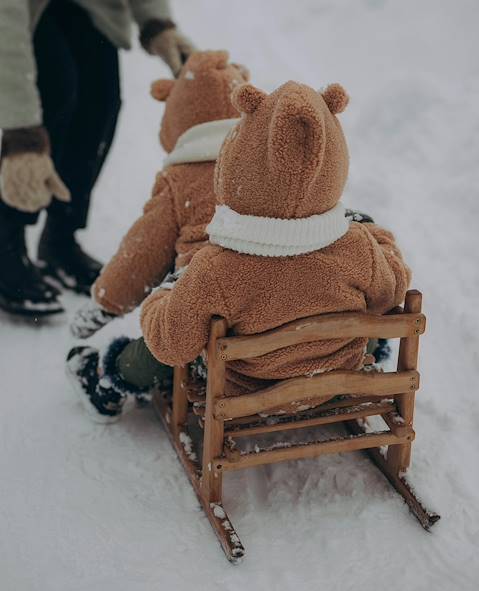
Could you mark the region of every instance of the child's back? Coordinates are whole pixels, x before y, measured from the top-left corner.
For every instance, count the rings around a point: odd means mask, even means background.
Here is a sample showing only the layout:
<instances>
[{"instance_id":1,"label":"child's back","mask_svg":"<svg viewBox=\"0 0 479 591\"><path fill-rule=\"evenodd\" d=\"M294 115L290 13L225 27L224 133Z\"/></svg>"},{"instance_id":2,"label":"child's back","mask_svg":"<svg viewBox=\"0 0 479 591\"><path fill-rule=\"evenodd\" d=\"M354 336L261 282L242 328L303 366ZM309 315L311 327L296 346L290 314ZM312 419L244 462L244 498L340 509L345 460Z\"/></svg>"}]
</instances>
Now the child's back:
<instances>
[{"instance_id":1,"label":"child's back","mask_svg":"<svg viewBox=\"0 0 479 591\"><path fill-rule=\"evenodd\" d=\"M170 293L159 292L148 299L143 308L142 323L145 339L150 349L160 361L173 365L192 361L207 343L209 323L214 315L224 316L235 334L255 334L310 315L344 311L370 311L382 313L403 301L410 275L390 233L372 224L347 223L340 199L348 171L348 155L344 136L335 114L346 106L347 98L340 86L329 87L322 96L308 87L290 82L268 96L250 86L244 86L235 93L235 103L244 114L239 125L231 132L222 148L216 171L216 189L219 205L208 229L212 243L194 257L188 269ZM315 373L340 367L352 369L361 367L366 343L364 339L348 340L337 339L282 349L256 359L228 363L228 394L236 394L243 390L254 390L271 380Z\"/></svg>"}]
</instances>

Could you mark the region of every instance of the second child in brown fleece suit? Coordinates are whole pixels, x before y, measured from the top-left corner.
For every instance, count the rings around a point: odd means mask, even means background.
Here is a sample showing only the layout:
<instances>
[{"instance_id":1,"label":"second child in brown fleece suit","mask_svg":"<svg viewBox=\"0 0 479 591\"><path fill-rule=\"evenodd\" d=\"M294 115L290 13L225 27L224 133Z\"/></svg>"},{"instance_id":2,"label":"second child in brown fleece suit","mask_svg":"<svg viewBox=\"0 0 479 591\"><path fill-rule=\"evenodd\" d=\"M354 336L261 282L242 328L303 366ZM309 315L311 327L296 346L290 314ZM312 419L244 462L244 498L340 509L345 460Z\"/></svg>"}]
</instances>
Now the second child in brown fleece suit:
<instances>
[{"instance_id":1,"label":"second child in brown fleece suit","mask_svg":"<svg viewBox=\"0 0 479 591\"><path fill-rule=\"evenodd\" d=\"M168 155L163 169L157 176L150 200L145 205L143 214L133 225L123 239L116 254L106 266L92 288L92 303L78 312L71 326L74 335L86 339L115 317L132 311L139 305L153 288L160 284L169 271L181 272L195 254L207 241L205 227L214 214L215 198L213 185L214 167L222 143L227 133L238 120L239 114L230 99L232 90L249 79L249 74L243 66L229 63L227 51L205 51L193 53L182 68L179 78L175 80L159 80L152 85L152 96L160 101L165 101L165 109L160 132L161 143ZM87 369L93 377L99 364L99 352L91 347L77 347L69 353L69 367L75 367L74 374ZM138 345L125 338L114 340L107 353L107 359L117 358L124 350L123 359L135 358ZM155 361L147 356L138 369L145 373L145 363ZM125 398L120 396L118 405L109 404L110 408L120 408ZM92 378L88 382L92 389Z\"/></svg>"},{"instance_id":2,"label":"second child in brown fleece suit","mask_svg":"<svg viewBox=\"0 0 479 591\"><path fill-rule=\"evenodd\" d=\"M161 364L182 365L195 360L206 346L211 319L218 314L227 320L231 333L239 335L257 334L294 320L317 314L346 311L367 311L383 313L402 302L411 276L390 233L371 223L349 222L340 201L348 171L348 154L345 139L336 114L344 110L349 99L340 85L331 85L321 94L302 84L288 82L270 95L246 84L233 92L233 102L242 114L241 120L225 139L216 168L215 185L218 203L214 217L207 229L211 244L198 252L172 289L161 289L147 298L142 311L142 328L147 347ZM227 396L253 392L284 378L313 374L338 368L359 369L363 364L367 339L334 339L318 343L308 343L282 349L255 359L231 362L227 366Z\"/></svg>"}]
</instances>

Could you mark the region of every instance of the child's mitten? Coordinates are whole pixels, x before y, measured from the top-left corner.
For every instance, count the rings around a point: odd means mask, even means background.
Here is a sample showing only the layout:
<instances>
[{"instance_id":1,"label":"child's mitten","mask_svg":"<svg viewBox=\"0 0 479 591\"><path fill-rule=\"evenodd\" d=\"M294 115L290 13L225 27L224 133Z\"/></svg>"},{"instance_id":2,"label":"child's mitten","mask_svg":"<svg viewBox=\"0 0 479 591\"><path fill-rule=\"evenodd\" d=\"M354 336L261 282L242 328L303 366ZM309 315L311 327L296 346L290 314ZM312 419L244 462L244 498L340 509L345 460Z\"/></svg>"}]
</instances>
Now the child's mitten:
<instances>
[{"instance_id":1,"label":"child's mitten","mask_svg":"<svg viewBox=\"0 0 479 591\"><path fill-rule=\"evenodd\" d=\"M77 311L70 325L70 329L73 336L80 339L85 339L90 337L116 317L115 315L105 311L93 302L89 302L88 304Z\"/></svg>"},{"instance_id":2,"label":"child's mitten","mask_svg":"<svg viewBox=\"0 0 479 591\"><path fill-rule=\"evenodd\" d=\"M345 216L350 222L367 223L374 223L374 219L367 214L358 210L346 209L345 212Z\"/></svg>"}]
</instances>

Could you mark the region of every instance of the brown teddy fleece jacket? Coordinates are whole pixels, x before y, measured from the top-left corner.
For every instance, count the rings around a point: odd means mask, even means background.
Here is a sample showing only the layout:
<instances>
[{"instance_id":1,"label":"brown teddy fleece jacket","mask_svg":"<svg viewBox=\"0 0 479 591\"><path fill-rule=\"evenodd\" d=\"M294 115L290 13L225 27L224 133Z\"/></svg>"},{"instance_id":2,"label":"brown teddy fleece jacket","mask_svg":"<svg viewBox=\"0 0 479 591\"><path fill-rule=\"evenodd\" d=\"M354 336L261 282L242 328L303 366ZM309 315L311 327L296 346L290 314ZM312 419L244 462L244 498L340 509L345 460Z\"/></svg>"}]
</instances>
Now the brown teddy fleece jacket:
<instances>
[{"instance_id":1,"label":"brown teddy fleece jacket","mask_svg":"<svg viewBox=\"0 0 479 591\"><path fill-rule=\"evenodd\" d=\"M348 157L346 143L336 114L347 106L347 95L339 85L332 85L321 94L306 86L289 81L269 96L248 84L238 88L233 95L233 102L242 113L241 121L226 138L217 163L215 185L219 203L214 217L208 228L211 244L195 255L188 268L171 291L160 290L145 301L142 311L142 329L148 347L159 360L170 365L186 364L202 352L207 342L211 318L217 314L226 318L232 333L239 335L257 334L294 320L317 314L346 311L367 311L383 313L402 302L411 276L390 233L373 224L347 223L340 200L347 175ZM227 395L255 390L283 378L312 374L337 368L354 369L362 367L367 339L333 339L316 343L308 343L282 349L258 358L231 362L227 366Z\"/></svg>"},{"instance_id":2,"label":"brown teddy fleece jacket","mask_svg":"<svg viewBox=\"0 0 479 591\"><path fill-rule=\"evenodd\" d=\"M188 264L194 253L206 243L205 227L214 214L215 200L213 185L214 168L219 149L227 132L236 121L239 114L230 101L231 89L247 80L249 76L245 67L228 63L228 53L222 50L192 53L177 80L158 80L152 86L153 97L166 103L160 134L161 143L168 154L164 168L157 176L151 198L146 204L142 215L133 225L123 239L116 254L103 269L92 290L94 301L111 314L121 315L135 309L173 266L178 269Z\"/></svg>"}]
</instances>

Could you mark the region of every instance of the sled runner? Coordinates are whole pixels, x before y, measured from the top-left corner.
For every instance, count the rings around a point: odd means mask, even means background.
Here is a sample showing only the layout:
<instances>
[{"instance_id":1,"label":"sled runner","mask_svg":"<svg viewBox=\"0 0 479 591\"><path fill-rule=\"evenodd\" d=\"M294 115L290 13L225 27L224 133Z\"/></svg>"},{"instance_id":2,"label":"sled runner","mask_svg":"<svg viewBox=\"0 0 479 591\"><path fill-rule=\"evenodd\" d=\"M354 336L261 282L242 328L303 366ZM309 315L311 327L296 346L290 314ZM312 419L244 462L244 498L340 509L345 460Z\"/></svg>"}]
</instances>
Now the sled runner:
<instances>
[{"instance_id":1,"label":"sled runner","mask_svg":"<svg viewBox=\"0 0 479 591\"><path fill-rule=\"evenodd\" d=\"M383 316L364 313L337 313L305 318L256 336L228 336L225 319L218 318L212 321L207 351L208 371L206 391L191 380L187 368L175 368L172 400L166 392L155 392L154 403L205 512L229 560L238 563L244 555L244 548L223 507L222 479L225 472L271 463L364 449L407 504L422 526L427 530L439 519L439 515L427 510L415 495L404 475L410 463L411 447L414 437L413 422L415 395L419 387L419 375L417 368L419 337L425 330L425 317L421 312L421 293L412 289L406 294L405 306ZM236 397L224 397L225 363L231 360L254 358L284 347L334 338L358 338L400 338L397 371L386 373L365 370L357 371L336 370L307 377L285 379L259 392ZM240 448L242 438L279 432L286 435L292 430L308 429L333 423L344 425L349 433L332 439L318 438L289 441L285 438L267 447L254 446L251 451ZM196 414L203 429L200 445L195 446L190 427ZM373 431L365 428L367 417L382 417L385 429Z\"/></svg>"}]
</instances>

